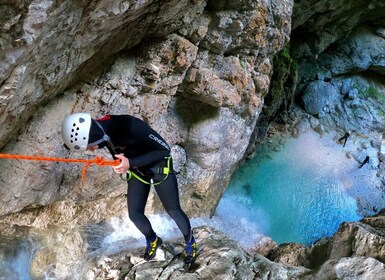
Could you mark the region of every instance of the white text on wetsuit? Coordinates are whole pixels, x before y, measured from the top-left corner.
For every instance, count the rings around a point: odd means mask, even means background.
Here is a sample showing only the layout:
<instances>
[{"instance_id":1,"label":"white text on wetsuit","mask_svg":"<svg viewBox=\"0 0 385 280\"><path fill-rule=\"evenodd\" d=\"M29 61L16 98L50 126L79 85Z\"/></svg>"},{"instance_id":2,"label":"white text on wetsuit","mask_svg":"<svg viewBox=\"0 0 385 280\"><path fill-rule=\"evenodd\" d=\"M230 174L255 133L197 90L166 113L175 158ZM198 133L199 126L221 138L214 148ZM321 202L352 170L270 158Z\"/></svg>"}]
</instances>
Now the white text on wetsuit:
<instances>
[{"instance_id":1,"label":"white text on wetsuit","mask_svg":"<svg viewBox=\"0 0 385 280\"><path fill-rule=\"evenodd\" d=\"M151 135L150 133L149 138L155 141L164 147L168 150L169 150L169 148L167 144L152 134Z\"/></svg>"}]
</instances>

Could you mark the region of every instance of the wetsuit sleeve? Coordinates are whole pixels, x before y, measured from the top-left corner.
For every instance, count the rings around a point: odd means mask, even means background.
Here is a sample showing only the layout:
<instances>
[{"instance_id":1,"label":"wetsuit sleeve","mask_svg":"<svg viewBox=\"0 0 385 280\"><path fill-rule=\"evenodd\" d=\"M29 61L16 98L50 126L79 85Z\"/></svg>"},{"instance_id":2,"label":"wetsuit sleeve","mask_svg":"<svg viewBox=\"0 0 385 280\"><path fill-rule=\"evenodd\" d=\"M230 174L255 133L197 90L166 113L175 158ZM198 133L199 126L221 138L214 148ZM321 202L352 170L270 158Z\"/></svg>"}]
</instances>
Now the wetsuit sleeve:
<instances>
[{"instance_id":1,"label":"wetsuit sleeve","mask_svg":"<svg viewBox=\"0 0 385 280\"><path fill-rule=\"evenodd\" d=\"M136 125L136 131L135 136L138 138L135 140L139 141L141 146L146 148L147 152L133 158L129 158L130 164L130 169L134 169L153 164L161 160L170 155L170 148L161 136L154 130L143 121L137 121Z\"/></svg>"}]
</instances>

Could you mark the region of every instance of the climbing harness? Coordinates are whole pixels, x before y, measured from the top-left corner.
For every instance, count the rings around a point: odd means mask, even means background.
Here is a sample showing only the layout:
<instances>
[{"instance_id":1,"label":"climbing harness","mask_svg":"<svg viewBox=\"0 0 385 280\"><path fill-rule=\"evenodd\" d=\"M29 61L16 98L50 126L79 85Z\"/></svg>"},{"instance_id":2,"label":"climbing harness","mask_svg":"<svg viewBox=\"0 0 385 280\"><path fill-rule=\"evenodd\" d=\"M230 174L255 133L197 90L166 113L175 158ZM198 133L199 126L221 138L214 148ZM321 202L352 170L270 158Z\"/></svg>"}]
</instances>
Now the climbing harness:
<instances>
[{"instance_id":1,"label":"climbing harness","mask_svg":"<svg viewBox=\"0 0 385 280\"><path fill-rule=\"evenodd\" d=\"M85 163L81 173L82 175L82 181L86 180L85 179L87 169L92 163L96 164L100 166L116 166L120 164L120 160L118 159L112 161L108 161L101 157L96 157L93 159L77 159L61 158L53 157L31 156L26 155L8 154L0 154L0 158L11 159L31 160L46 161L62 162L79 163Z\"/></svg>"},{"instance_id":2,"label":"climbing harness","mask_svg":"<svg viewBox=\"0 0 385 280\"><path fill-rule=\"evenodd\" d=\"M140 173L141 172L137 171L128 170L126 180L124 177L123 179L123 174L120 175L120 178L125 181L128 181L133 177L145 184L156 186L164 182L172 171L170 168L171 157L166 157L167 161L167 166L165 167L161 167L157 166L149 169L155 174L162 174L166 176L159 182L153 182L155 181L151 178L149 182L145 180L137 174L134 172L138 172Z\"/></svg>"}]
</instances>

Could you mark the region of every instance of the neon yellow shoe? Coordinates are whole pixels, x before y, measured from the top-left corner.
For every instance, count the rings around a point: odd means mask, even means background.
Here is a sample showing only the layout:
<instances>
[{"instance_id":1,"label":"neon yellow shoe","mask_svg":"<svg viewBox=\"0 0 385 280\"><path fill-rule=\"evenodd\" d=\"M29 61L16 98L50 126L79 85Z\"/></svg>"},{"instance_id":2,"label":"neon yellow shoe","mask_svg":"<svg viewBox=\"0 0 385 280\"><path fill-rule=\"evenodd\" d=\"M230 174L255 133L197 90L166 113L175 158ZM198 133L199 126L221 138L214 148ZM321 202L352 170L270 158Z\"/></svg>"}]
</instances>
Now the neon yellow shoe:
<instances>
[{"instance_id":1,"label":"neon yellow shoe","mask_svg":"<svg viewBox=\"0 0 385 280\"><path fill-rule=\"evenodd\" d=\"M161 238L157 237L156 238L153 242L147 241L147 246L144 255L144 260L148 261L154 258L155 257L157 248L159 248L163 242Z\"/></svg>"},{"instance_id":2,"label":"neon yellow shoe","mask_svg":"<svg viewBox=\"0 0 385 280\"><path fill-rule=\"evenodd\" d=\"M184 263L187 264L191 264L195 261L197 253L197 247L196 242L193 236L192 239L186 244L185 251L185 256Z\"/></svg>"}]
</instances>

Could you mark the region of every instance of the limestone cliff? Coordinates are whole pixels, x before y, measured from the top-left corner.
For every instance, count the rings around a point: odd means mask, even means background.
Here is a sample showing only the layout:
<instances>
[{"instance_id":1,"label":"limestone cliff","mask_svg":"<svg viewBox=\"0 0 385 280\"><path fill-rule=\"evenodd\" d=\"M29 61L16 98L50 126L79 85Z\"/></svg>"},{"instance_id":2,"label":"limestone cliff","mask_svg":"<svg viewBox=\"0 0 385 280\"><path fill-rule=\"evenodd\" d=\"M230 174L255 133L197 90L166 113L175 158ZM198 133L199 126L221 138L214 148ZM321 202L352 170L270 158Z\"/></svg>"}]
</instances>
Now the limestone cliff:
<instances>
[{"instance_id":1,"label":"limestone cliff","mask_svg":"<svg viewBox=\"0 0 385 280\"><path fill-rule=\"evenodd\" d=\"M346 132L350 132L351 138L356 144L357 150L346 155L362 163L366 155L371 157L370 168L377 171L378 182L376 188L382 190L385 186L384 146L385 142L384 128L385 118L385 110L383 105L385 100L383 76L385 68L384 3L380 1L347 1L341 2L329 1L321 2L316 5L307 1L299 1L294 4L293 21L293 28L291 36L291 53L298 63L298 77L295 90L298 102L306 112L319 120L318 131L335 130L342 135Z\"/></svg>"},{"instance_id":2,"label":"limestone cliff","mask_svg":"<svg viewBox=\"0 0 385 280\"><path fill-rule=\"evenodd\" d=\"M214 1L118 1L83 1L75 3L64 1L34 1L3 4L8 12L2 20L7 32L2 35L1 47L3 70L1 77L0 144L3 153L12 153L63 157L69 154L61 147L60 124L64 116L73 112L86 111L97 117L106 114L131 114L143 119L156 129L171 144L181 189L183 206L190 215L208 215L213 213L232 173L243 155L263 104L263 97L268 91L272 69L272 57L288 42L291 22L292 2L269 2L240 1L218 4ZM50 215L45 215L63 201L68 213L60 218L65 222L96 222L125 210L125 183L105 168L92 168L84 185L79 180L79 166L53 163L7 161L0 160L1 196L0 217L23 210L29 218L19 223L45 227L56 220ZM149 211L157 211L159 202L149 204ZM91 213L86 209L99 208Z\"/></svg>"},{"instance_id":3,"label":"limestone cliff","mask_svg":"<svg viewBox=\"0 0 385 280\"><path fill-rule=\"evenodd\" d=\"M282 1L149 0L79 1L28 0L0 2L0 153L10 153L64 157L82 157L68 152L61 146L60 124L64 116L73 112L88 111L95 117L107 114L131 114L143 119L160 132L171 145L180 187L182 204L190 216L212 215L232 173L248 153L253 153L255 139L264 135L265 128L278 112L296 102L315 119L314 126L321 134L324 129L350 130L357 139L365 135L368 139L353 157L359 159L369 152L375 160L371 162L371 168L378 170L378 180L385 184L385 151L380 152L385 112L382 105L384 101L384 5L382 1ZM67 277L81 258L87 258L88 242L78 227L88 227L126 212L125 183L111 173L110 168L90 167L85 183L80 182L80 165L0 160L0 230L7 238L0 238L0 261L11 253L15 237L31 236L45 246L35 252L32 267L35 279L41 279L48 267L55 267L53 273ZM334 238L307 248L296 245L279 247L268 256L276 263L254 254L246 253L237 245L212 229L200 229L198 235L199 243L208 249L201 254L207 262L186 274L180 271L180 263L167 251L157 265L132 263L122 268L123 255L102 259L87 272L91 277L119 279L117 267L126 272L127 279L145 279L150 274L160 278L185 276L194 279L234 278L243 279L353 279L359 276L368 279L384 274L383 255L383 217L352 224L344 224ZM152 193L147 212L157 212L163 209Z\"/></svg>"},{"instance_id":4,"label":"limestone cliff","mask_svg":"<svg viewBox=\"0 0 385 280\"><path fill-rule=\"evenodd\" d=\"M36 253L31 268L32 279L44 279L47 275L54 279L152 279L275 279L279 280L294 279L302 280L319 279L345 279L380 280L385 279L384 252L384 216L380 215L354 223L347 223L342 225L334 237L320 241L310 247L306 248L297 244L285 244L276 249L266 257L253 251L246 251L235 242L219 231L208 227L200 227L195 229L199 249L197 261L189 267L184 267L182 254L183 248L183 240L167 240L160 248L155 259L150 262L145 262L141 257L144 248L125 249L117 253L93 250L92 246L86 242L87 238L83 231L69 230L51 231L42 242L43 247ZM8 248L4 250L9 255L12 251ZM84 257L88 250L87 258Z\"/></svg>"}]
</instances>

